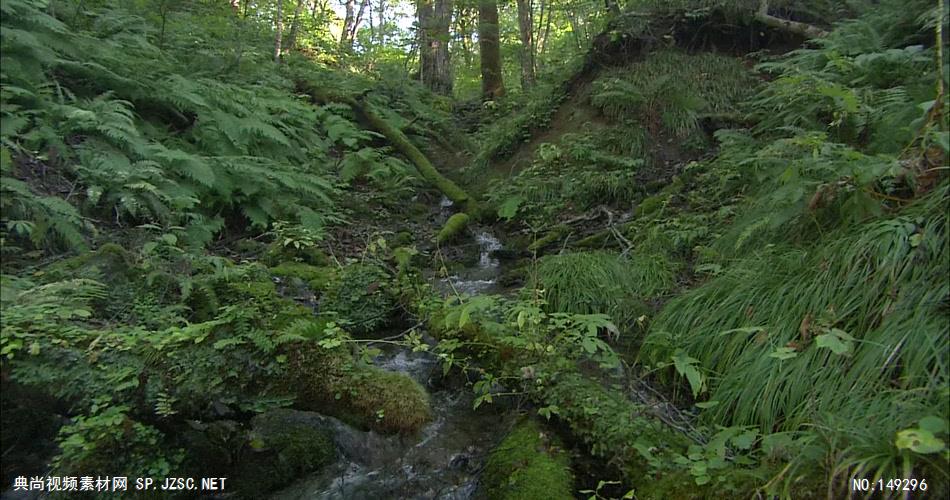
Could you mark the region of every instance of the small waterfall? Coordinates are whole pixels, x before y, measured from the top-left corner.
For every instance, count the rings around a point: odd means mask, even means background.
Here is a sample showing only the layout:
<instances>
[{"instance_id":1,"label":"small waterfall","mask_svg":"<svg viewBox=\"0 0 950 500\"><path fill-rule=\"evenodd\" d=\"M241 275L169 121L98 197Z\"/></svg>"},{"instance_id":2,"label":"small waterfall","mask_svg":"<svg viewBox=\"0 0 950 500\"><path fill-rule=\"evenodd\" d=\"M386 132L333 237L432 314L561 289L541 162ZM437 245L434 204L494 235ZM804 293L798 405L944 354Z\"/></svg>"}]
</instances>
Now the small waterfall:
<instances>
[{"instance_id":1,"label":"small waterfall","mask_svg":"<svg viewBox=\"0 0 950 500\"><path fill-rule=\"evenodd\" d=\"M479 230L474 237L479 249L479 259L476 266L462 271L458 274L450 276L441 281L447 285L444 291L448 293L456 293L472 295L492 292L496 286L498 276L500 272L500 262L495 253L503 248L502 243L493 234L486 230Z\"/></svg>"},{"instance_id":2,"label":"small waterfall","mask_svg":"<svg viewBox=\"0 0 950 500\"><path fill-rule=\"evenodd\" d=\"M476 236L476 240L479 245L480 252L479 267L483 269L499 268L499 260L493 254L502 248L501 242L493 235L485 231L481 231Z\"/></svg>"}]
</instances>

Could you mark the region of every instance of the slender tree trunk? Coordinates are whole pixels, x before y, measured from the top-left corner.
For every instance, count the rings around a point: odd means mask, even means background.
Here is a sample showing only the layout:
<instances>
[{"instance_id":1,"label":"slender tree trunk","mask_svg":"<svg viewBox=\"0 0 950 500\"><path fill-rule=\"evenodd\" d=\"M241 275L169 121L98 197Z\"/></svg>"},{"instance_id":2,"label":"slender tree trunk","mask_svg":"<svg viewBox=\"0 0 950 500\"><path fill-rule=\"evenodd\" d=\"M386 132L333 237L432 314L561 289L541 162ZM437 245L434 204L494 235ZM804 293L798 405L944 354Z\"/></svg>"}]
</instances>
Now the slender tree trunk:
<instances>
[{"instance_id":1,"label":"slender tree trunk","mask_svg":"<svg viewBox=\"0 0 950 500\"><path fill-rule=\"evenodd\" d=\"M580 30L581 29L574 13L569 11L568 10L567 15L571 28L572 33L577 49L582 49L582 44L580 38L581 35Z\"/></svg>"},{"instance_id":2,"label":"slender tree trunk","mask_svg":"<svg viewBox=\"0 0 950 500\"><path fill-rule=\"evenodd\" d=\"M354 41L360 25L361 24L367 7L369 3L369 0L361 0L360 6L357 12L349 37L349 42L351 48Z\"/></svg>"},{"instance_id":3,"label":"slender tree trunk","mask_svg":"<svg viewBox=\"0 0 950 500\"><path fill-rule=\"evenodd\" d=\"M420 77L425 86L435 92L445 95L451 95L453 84L451 70L449 49L449 30L453 9L452 0L417 0L417 15L419 23Z\"/></svg>"},{"instance_id":4,"label":"slender tree trunk","mask_svg":"<svg viewBox=\"0 0 950 500\"><path fill-rule=\"evenodd\" d=\"M455 15L456 23L456 34L461 45L462 51L466 66L471 66L472 62L472 51L471 34L468 21L469 15L468 9L463 5L459 5Z\"/></svg>"},{"instance_id":5,"label":"slender tree trunk","mask_svg":"<svg viewBox=\"0 0 950 500\"><path fill-rule=\"evenodd\" d=\"M381 46L385 44L386 38L385 28L386 22L385 18L386 6L386 0L379 0L376 8L378 20L377 23L377 43Z\"/></svg>"},{"instance_id":6,"label":"slender tree trunk","mask_svg":"<svg viewBox=\"0 0 950 500\"><path fill-rule=\"evenodd\" d=\"M282 44L282 35L283 25L282 14L283 0L277 0L276 25L275 50L274 57L275 63L280 64Z\"/></svg>"},{"instance_id":7,"label":"slender tree trunk","mask_svg":"<svg viewBox=\"0 0 950 500\"><path fill-rule=\"evenodd\" d=\"M542 38L542 42L540 50L540 55L543 56L548 46L549 35L552 22L552 16L551 8L549 5L547 19L545 24L544 33Z\"/></svg>"},{"instance_id":8,"label":"slender tree trunk","mask_svg":"<svg viewBox=\"0 0 950 500\"><path fill-rule=\"evenodd\" d=\"M533 4L532 0L517 0L517 5L521 45L520 52L522 71L522 89L527 90L534 86L535 80L535 51L533 27Z\"/></svg>"},{"instance_id":9,"label":"slender tree trunk","mask_svg":"<svg viewBox=\"0 0 950 500\"><path fill-rule=\"evenodd\" d=\"M478 8L479 12L478 33L481 65L482 87L483 100L493 100L505 95L501 62L497 5L496 0L479 0Z\"/></svg>"},{"instance_id":10,"label":"slender tree trunk","mask_svg":"<svg viewBox=\"0 0 950 500\"><path fill-rule=\"evenodd\" d=\"M346 0L344 7L345 9L345 14L340 42L341 48L352 47L352 41L347 41L354 22L354 16L355 0Z\"/></svg>"},{"instance_id":11,"label":"slender tree trunk","mask_svg":"<svg viewBox=\"0 0 950 500\"><path fill-rule=\"evenodd\" d=\"M293 50L295 46L300 24L300 15L304 4L304 0L298 0L294 13L292 23L287 42L284 48L285 51L289 51Z\"/></svg>"}]
</instances>

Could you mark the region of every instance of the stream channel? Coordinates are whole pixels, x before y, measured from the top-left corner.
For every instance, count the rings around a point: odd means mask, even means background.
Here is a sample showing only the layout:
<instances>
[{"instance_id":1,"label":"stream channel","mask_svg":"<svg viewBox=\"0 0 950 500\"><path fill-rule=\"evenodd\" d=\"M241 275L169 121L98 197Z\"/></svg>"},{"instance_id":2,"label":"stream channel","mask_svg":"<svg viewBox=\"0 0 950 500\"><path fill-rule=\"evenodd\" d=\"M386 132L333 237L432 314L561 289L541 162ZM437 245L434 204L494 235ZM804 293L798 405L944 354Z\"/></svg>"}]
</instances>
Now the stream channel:
<instances>
[{"instance_id":1,"label":"stream channel","mask_svg":"<svg viewBox=\"0 0 950 500\"><path fill-rule=\"evenodd\" d=\"M319 472L296 482L271 497L276 500L331 499L468 499L474 496L478 486L478 477L489 452L503 437L513 418L512 413L484 407L477 411L472 410L473 395L466 386L445 387L439 383L441 368L434 356L426 352L413 352L405 347L382 344L382 352L373 362L382 369L404 373L414 378L430 392L433 420L415 436L383 436L376 433L359 431L333 418L301 412L300 417L331 432L339 453L337 461ZM489 231L475 230L479 253L477 264L447 278L433 279L435 287L445 294L456 293L466 294L491 293L498 291L496 280L500 272L500 262L493 254L503 246ZM443 203L443 210L451 206Z\"/></svg>"}]
</instances>

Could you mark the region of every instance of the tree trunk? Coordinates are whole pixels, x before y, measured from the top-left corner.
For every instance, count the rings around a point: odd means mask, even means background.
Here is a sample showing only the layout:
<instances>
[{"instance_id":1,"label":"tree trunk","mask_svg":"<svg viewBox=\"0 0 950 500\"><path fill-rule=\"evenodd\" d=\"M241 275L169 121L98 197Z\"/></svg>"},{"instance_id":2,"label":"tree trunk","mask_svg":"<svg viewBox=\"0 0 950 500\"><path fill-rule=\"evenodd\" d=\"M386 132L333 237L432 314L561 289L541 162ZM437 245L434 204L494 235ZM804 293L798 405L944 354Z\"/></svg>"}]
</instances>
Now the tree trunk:
<instances>
[{"instance_id":1,"label":"tree trunk","mask_svg":"<svg viewBox=\"0 0 950 500\"><path fill-rule=\"evenodd\" d=\"M274 57L275 63L280 64L282 44L282 32L283 28L282 13L283 0L277 0L276 25L276 31L275 48Z\"/></svg>"},{"instance_id":2,"label":"tree trunk","mask_svg":"<svg viewBox=\"0 0 950 500\"><path fill-rule=\"evenodd\" d=\"M479 0L478 8L479 12L478 33L481 65L482 87L483 99L487 101L494 100L505 95L501 62L499 35L498 13L496 0Z\"/></svg>"},{"instance_id":3,"label":"tree trunk","mask_svg":"<svg viewBox=\"0 0 950 500\"><path fill-rule=\"evenodd\" d=\"M548 46L549 35L552 22L552 7L549 6L548 11L547 19L545 25L540 54L543 57Z\"/></svg>"},{"instance_id":4,"label":"tree trunk","mask_svg":"<svg viewBox=\"0 0 950 500\"><path fill-rule=\"evenodd\" d=\"M433 186L440 190L443 194L466 212L475 216L478 212L478 207L475 201L470 195L451 180L443 176L432 164L428 159L408 138L402 131L388 122L374 111L369 103L358 100L348 95L336 94L308 82L299 82L299 87L305 92L312 96L316 102L325 103L340 103L349 105L356 114L359 119L384 136L395 148L412 162L421 176Z\"/></svg>"},{"instance_id":5,"label":"tree trunk","mask_svg":"<svg viewBox=\"0 0 950 500\"><path fill-rule=\"evenodd\" d=\"M755 15L756 20L770 27L794 34L810 39L824 37L827 32L815 26L808 24L784 19L773 16L768 13L769 7L768 0L761 0L759 7Z\"/></svg>"},{"instance_id":6,"label":"tree trunk","mask_svg":"<svg viewBox=\"0 0 950 500\"><path fill-rule=\"evenodd\" d=\"M472 55L471 45L469 43L469 32L466 18L467 12L465 7L460 5L455 15L456 25L455 31L458 38L458 41L461 45L462 53L465 61L466 67L471 65Z\"/></svg>"},{"instance_id":7,"label":"tree trunk","mask_svg":"<svg viewBox=\"0 0 950 500\"><path fill-rule=\"evenodd\" d=\"M285 51L290 51L294 49L300 25L300 16L304 2L303 0L298 0L294 13L293 19L287 42L284 48Z\"/></svg>"},{"instance_id":8,"label":"tree trunk","mask_svg":"<svg viewBox=\"0 0 950 500\"><path fill-rule=\"evenodd\" d=\"M569 22L571 26L571 30L577 49L583 49L583 44L581 40L582 35L586 40L586 37L583 32L580 22L575 13L571 11L567 11L566 14Z\"/></svg>"},{"instance_id":9,"label":"tree trunk","mask_svg":"<svg viewBox=\"0 0 950 500\"><path fill-rule=\"evenodd\" d=\"M377 34L376 43L381 46L385 45L386 37L385 27L386 23L385 18L386 4L386 0L378 0L376 8L378 21L377 22Z\"/></svg>"},{"instance_id":10,"label":"tree trunk","mask_svg":"<svg viewBox=\"0 0 950 500\"><path fill-rule=\"evenodd\" d=\"M449 46L449 30L453 9L452 0L417 0L417 12L419 24L420 72L420 78L426 87L437 93L451 96L453 84L450 61Z\"/></svg>"},{"instance_id":11,"label":"tree trunk","mask_svg":"<svg viewBox=\"0 0 950 500\"><path fill-rule=\"evenodd\" d=\"M520 54L521 58L522 74L522 89L527 90L534 86L535 80L535 51L533 27L533 4L532 0L517 0L518 17L521 42Z\"/></svg>"},{"instance_id":12,"label":"tree trunk","mask_svg":"<svg viewBox=\"0 0 950 500\"><path fill-rule=\"evenodd\" d=\"M348 40L349 34L352 28L354 21L354 14L355 0L347 0L345 3L345 15L341 35L340 44L341 48L352 47L352 40Z\"/></svg>"},{"instance_id":13,"label":"tree trunk","mask_svg":"<svg viewBox=\"0 0 950 500\"><path fill-rule=\"evenodd\" d=\"M369 2L369 0L362 0L354 20L349 37L348 36L350 49L352 46L361 23L366 9Z\"/></svg>"},{"instance_id":14,"label":"tree trunk","mask_svg":"<svg viewBox=\"0 0 950 500\"><path fill-rule=\"evenodd\" d=\"M621 13L617 0L605 0L605 7L608 13L612 16L619 16Z\"/></svg>"}]
</instances>

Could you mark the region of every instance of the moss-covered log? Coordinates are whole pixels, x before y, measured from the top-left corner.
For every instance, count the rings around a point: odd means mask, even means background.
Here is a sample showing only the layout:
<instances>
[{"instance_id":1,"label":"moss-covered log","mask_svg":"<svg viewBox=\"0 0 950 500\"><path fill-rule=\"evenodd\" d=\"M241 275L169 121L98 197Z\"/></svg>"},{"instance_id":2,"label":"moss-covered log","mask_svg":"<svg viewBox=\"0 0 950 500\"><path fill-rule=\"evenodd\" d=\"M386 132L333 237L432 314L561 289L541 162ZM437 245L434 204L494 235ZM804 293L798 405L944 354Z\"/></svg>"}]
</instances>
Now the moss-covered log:
<instances>
[{"instance_id":1,"label":"moss-covered log","mask_svg":"<svg viewBox=\"0 0 950 500\"><path fill-rule=\"evenodd\" d=\"M334 102L346 104L351 107L358 117L375 130L381 134L401 153L410 160L425 180L435 187L454 203L470 213L475 213L476 207L474 199L464 190L451 180L442 175L432 164L430 160L415 146L401 130L391 124L374 111L371 105L351 96L329 92L309 83L304 83L300 86L316 101L324 103Z\"/></svg>"},{"instance_id":2,"label":"moss-covered log","mask_svg":"<svg viewBox=\"0 0 950 500\"><path fill-rule=\"evenodd\" d=\"M762 0L755 14L755 19L763 24L772 28L811 39L825 36L827 32L815 26L808 24L776 17L769 14L769 2L766 0Z\"/></svg>"},{"instance_id":3,"label":"moss-covered log","mask_svg":"<svg viewBox=\"0 0 950 500\"><path fill-rule=\"evenodd\" d=\"M355 364L347 353L338 353L305 343L296 345L288 354L288 375L285 382L295 398L294 409L314 411L333 416L358 428L369 429L388 434L394 433L409 434L416 432L433 418L428 394L423 387L409 377L403 374Z\"/></svg>"},{"instance_id":4,"label":"moss-covered log","mask_svg":"<svg viewBox=\"0 0 950 500\"><path fill-rule=\"evenodd\" d=\"M516 426L490 454L481 481L484 495L491 500L538 500L568 498L573 498L573 482L568 455L555 435L545 431L533 420L525 419Z\"/></svg>"},{"instance_id":5,"label":"moss-covered log","mask_svg":"<svg viewBox=\"0 0 950 500\"><path fill-rule=\"evenodd\" d=\"M570 227L566 224L560 224L549 231L547 234L528 245L527 250L531 252L536 252L543 249L561 239L570 232Z\"/></svg>"},{"instance_id":6,"label":"moss-covered log","mask_svg":"<svg viewBox=\"0 0 950 500\"><path fill-rule=\"evenodd\" d=\"M621 391L605 388L599 380L583 374L577 369L561 364L550 365L539 363L530 348L516 348L498 343L498 329L491 332L483 328L477 320L471 320L459 330L446 325L445 312L438 310L425 310L427 331L437 339L448 338L465 341L479 346L476 355L480 364L493 373L503 374L500 378L516 379L523 377L526 365L543 384L527 383L523 388L527 396L539 405L557 407L558 418L567 425L578 439L590 446L593 455L609 461L617 467L628 484L632 485L643 480L651 462L666 461L687 448L691 439L679 430L666 424L642 405L631 400ZM408 303L425 304L440 299L420 300L409 298ZM490 498L516 498L507 496L495 497ZM563 498L557 495L546 498ZM595 413L589 408L599 408Z\"/></svg>"}]
</instances>

